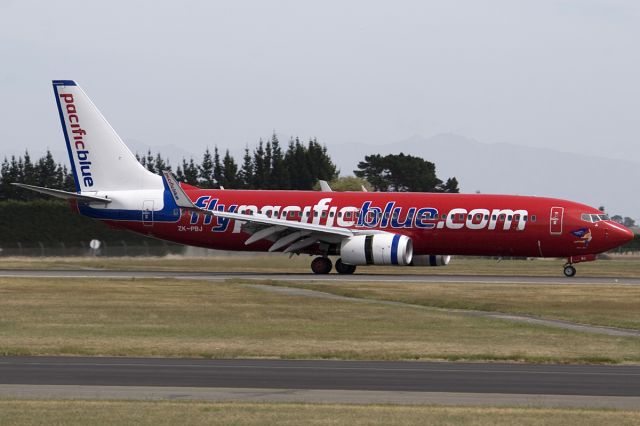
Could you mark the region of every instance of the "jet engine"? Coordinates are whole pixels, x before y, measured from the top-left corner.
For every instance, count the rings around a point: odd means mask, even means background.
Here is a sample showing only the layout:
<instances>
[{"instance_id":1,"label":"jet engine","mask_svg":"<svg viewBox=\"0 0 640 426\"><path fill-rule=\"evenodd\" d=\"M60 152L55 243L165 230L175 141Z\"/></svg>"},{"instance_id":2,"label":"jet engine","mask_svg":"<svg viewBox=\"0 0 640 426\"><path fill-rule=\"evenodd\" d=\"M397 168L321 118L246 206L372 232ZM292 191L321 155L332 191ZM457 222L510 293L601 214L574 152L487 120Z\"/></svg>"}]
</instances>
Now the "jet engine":
<instances>
[{"instance_id":1,"label":"jet engine","mask_svg":"<svg viewBox=\"0 0 640 426\"><path fill-rule=\"evenodd\" d=\"M340 251L341 260L346 264L355 265L396 265L405 266L411 264L413 253L413 247L412 240L408 237L403 235L387 233L367 235L359 235L347 238L341 242Z\"/></svg>"},{"instance_id":2,"label":"jet engine","mask_svg":"<svg viewBox=\"0 0 640 426\"><path fill-rule=\"evenodd\" d=\"M411 266L444 266L448 265L451 259L451 255L417 255L412 258Z\"/></svg>"}]
</instances>

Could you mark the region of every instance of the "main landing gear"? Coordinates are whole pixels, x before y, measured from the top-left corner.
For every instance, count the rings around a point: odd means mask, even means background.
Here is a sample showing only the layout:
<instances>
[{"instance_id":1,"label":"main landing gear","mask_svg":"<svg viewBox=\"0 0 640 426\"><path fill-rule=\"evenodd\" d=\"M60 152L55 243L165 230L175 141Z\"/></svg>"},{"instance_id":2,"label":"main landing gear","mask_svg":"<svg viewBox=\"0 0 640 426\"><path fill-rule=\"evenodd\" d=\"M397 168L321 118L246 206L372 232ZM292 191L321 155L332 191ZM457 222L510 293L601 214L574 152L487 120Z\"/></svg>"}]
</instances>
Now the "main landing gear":
<instances>
[{"instance_id":1,"label":"main landing gear","mask_svg":"<svg viewBox=\"0 0 640 426\"><path fill-rule=\"evenodd\" d=\"M314 274L327 274L331 272L333 266L331 261L328 257L324 257L316 257L311 263L311 269ZM356 269L355 265L346 264L341 261L341 259L338 259L335 264L335 269L338 274L353 274Z\"/></svg>"},{"instance_id":2,"label":"main landing gear","mask_svg":"<svg viewBox=\"0 0 640 426\"><path fill-rule=\"evenodd\" d=\"M316 257L311 263L311 269L314 274L328 274L332 268L332 264L331 260L327 257Z\"/></svg>"},{"instance_id":3,"label":"main landing gear","mask_svg":"<svg viewBox=\"0 0 640 426\"><path fill-rule=\"evenodd\" d=\"M340 274L352 274L354 273L356 269L356 265L347 264L343 263L341 259L340 258L336 261L335 268L339 275Z\"/></svg>"}]
</instances>

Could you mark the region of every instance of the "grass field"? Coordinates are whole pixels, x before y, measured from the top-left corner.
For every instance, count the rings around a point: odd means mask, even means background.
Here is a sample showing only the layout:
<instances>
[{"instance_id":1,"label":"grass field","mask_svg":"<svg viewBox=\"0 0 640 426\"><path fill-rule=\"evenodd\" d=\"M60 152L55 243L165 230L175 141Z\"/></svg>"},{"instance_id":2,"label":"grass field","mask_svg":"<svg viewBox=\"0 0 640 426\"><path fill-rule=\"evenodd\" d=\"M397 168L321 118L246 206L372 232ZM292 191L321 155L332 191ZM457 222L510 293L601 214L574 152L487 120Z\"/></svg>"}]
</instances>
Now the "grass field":
<instances>
[{"instance_id":1,"label":"grass field","mask_svg":"<svg viewBox=\"0 0 640 426\"><path fill-rule=\"evenodd\" d=\"M191 425L345 425L408 425L412 424L447 425L451 424L484 426L499 425L541 425L555 424L567 426L612 425L636 425L640 423L640 411L572 409L516 408L366 405L251 403L164 402L116 401L26 401L0 400L0 424L43 425L111 425L115 424L162 425L186 424Z\"/></svg>"},{"instance_id":2,"label":"grass field","mask_svg":"<svg viewBox=\"0 0 640 426\"><path fill-rule=\"evenodd\" d=\"M359 303L277 294L247 287L238 283L212 283L203 281L136 279L58 279L0 278L0 354L26 355L31 354L163 356L230 358L241 357L373 359L505 360L539 362L613 363L640 362L640 339L590 334L484 318L471 317L432 309L414 309L398 306Z\"/></svg>"},{"instance_id":3,"label":"grass field","mask_svg":"<svg viewBox=\"0 0 640 426\"><path fill-rule=\"evenodd\" d=\"M277 253L270 255L261 254L245 255L240 254L194 258L177 256L157 257L109 258L97 257L45 258L23 258L16 257L0 258L0 269L88 269L138 270L193 271L229 272L247 272L310 273L310 262L312 257L303 255L291 257ZM520 260L501 260L461 257L454 257L449 266L435 268L389 267L367 266L358 268L358 273L381 273L431 275L505 275L550 276L563 278L562 271L563 260L552 259ZM640 277L640 257L614 256L610 259L577 264L578 276L607 277Z\"/></svg>"},{"instance_id":4,"label":"grass field","mask_svg":"<svg viewBox=\"0 0 640 426\"><path fill-rule=\"evenodd\" d=\"M318 282L314 283L289 281L284 282L270 281L271 285L311 289L343 296L363 298L374 300L387 300L432 307L487 311L508 313L527 314L550 319L558 319L587 324L636 329L640 329L640 286L597 284L565 285L559 284L539 285L502 283L488 284L484 283L462 284L458 283L372 282Z\"/></svg>"}]
</instances>

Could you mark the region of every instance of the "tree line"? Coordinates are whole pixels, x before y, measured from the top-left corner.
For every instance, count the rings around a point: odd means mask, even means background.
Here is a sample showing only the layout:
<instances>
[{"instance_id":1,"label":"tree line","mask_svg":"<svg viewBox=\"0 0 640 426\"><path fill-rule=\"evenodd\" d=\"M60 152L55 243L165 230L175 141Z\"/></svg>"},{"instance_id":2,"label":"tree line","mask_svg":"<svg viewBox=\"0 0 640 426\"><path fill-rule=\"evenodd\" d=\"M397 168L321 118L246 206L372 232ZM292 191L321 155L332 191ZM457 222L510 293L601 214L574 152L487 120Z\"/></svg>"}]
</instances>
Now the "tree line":
<instances>
[{"instance_id":1,"label":"tree line","mask_svg":"<svg viewBox=\"0 0 640 426\"><path fill-rule=\"evenodd\" d=\"M174 170L178 181L203 188L312 190L320 179L332 182L337 189L348 190L360 190L362 185L381 191L459 192L456 178L450 178L444 183L436 176L434 164L421 158L403 154L382 156L378 155L367 156L354 172L358 178L346 177L338 178L339 171L327 151L326 147L313 138L304 143L298 138L292 138L284 150L277 136L273 134L266 142L261 139L253 150L246 147L240 164L235 160L227 149L223 156L215 146L212 152L207 148L200 162L183 158ZM55 161L50 151L34 162L27 151L23 156L5 158L0 167L0 200L12 199L25 201L44 198L45 196L12 186L14 182L70 191L75 191L73 175L67 166ZM163 170L172 170L171 163L160 154L149 151L144 155L135 154L138 161L151 172L158 173Z\"/></svg>"},{"instance_id":2,"label":"tree line","mask_svg":"<svg viewBox=\"0 0 640 426\"><path fill-rule=\"evenodd\" d=\"M280 189L311 190L319 179L331 181L338 177L339 171L329 156L326 147L313 138L304 144L299 138L292 138L284 151L276 134L265 142L260 140L253 152L246 146L241 164L237 163L227 149L223 157L216 146L212 152L207 148L200 162L196 162L193 158L185 159L174 169L178 181L203 188L256 189ZM67 166L55 161L49 150L45 155L34 162L27 151L23 156L5 158L0 167L0 200L12 199L24 201L45 198L41 195L17 188L10 184L14 182L70 191L76 191L73 176ZM172 170L171 163L159 153L154 154L150 151L143 155L136 154L137 160L151 172L158 173L163 170Z\"/></svg>"}]
</instances>

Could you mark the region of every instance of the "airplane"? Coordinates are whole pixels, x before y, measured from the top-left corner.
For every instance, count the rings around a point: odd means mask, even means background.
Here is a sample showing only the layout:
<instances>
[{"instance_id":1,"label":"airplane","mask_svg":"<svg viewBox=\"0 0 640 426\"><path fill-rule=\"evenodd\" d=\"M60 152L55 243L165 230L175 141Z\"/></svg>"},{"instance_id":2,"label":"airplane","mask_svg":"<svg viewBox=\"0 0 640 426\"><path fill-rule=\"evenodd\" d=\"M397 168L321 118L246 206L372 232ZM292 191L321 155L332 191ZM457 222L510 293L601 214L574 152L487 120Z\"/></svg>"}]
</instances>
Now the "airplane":
<instances>
[{"instance_id":1,"label":"airplane","mask_svg":"<svg viewBox=\"0 0 640 426\"><path fill-rule=\"evenodd\" d=\"M70 80L53 80L53 89L77 191L70 192L16 183L21 187L68 200L75 211L90 218L102 221L111 227L182 244L222 250L277 252L312 255L311 269L314 274L327 274L334 268L331 257L336 257L335 270L340 274L353 274L357 266L388 265L424 267L448 265L452 255L567 258L563 274L569 278L577 274L573 264L596 260L596 255L632 241L634 234L599 210L580 203L554 198L507 195L389 192L334 192L323 182L319 191L203 189L179 182L168 170L156 175L142 166L78 84Z\"/></svg>"}]
</instances>

